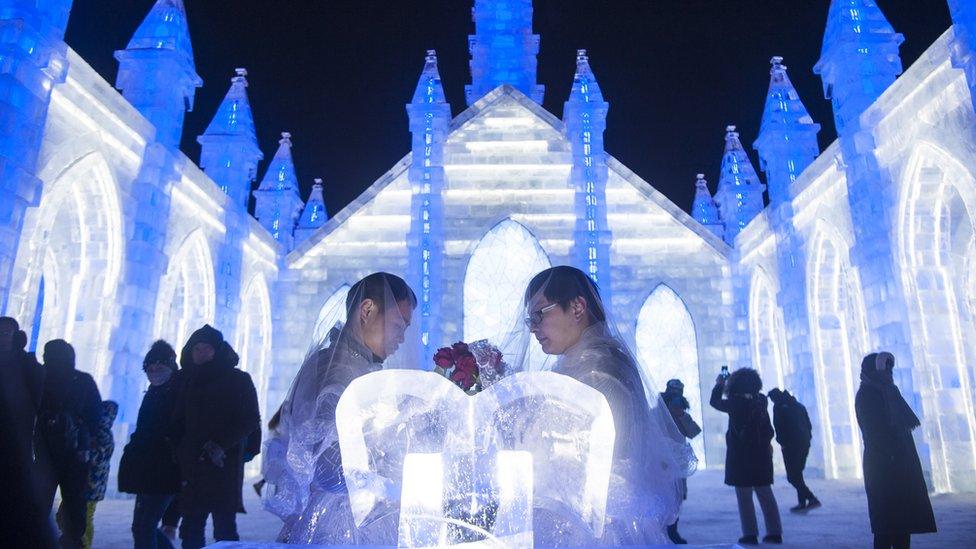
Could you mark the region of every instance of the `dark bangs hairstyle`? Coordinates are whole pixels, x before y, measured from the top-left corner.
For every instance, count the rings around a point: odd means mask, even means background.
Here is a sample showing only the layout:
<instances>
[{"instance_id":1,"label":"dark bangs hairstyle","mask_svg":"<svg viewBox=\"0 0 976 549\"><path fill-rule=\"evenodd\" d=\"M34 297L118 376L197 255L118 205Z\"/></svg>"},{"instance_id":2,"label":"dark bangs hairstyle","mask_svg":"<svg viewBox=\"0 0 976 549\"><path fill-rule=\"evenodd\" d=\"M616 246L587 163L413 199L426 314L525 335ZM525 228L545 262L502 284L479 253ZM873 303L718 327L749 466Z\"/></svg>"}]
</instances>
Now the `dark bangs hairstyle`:
<instances>
[{"instance_id":1,"label":"dark bangs hairstyle","mask_svg":"<svg viewBox=\"0 0 976 549\"><path fill-rule=\"evenodd\" d=\"M351 318L354 314L355 310L363 300L370 299L375 303L381 313L383 310L386 297L386 290L388 287L396 303L408 301L412 307L416 307L418 302L415 293L405 281L398 276L384 272L376 272L365 277L354 284L350 289L346 298L346 304L347 318Z\"/></svg>"},{"instance_id":2,"label":"dark bangs hairstyle","mask_svg":"<svg viewBox=\"0 0 976 549\"><path fill-rule=\"evenodd\" d=\"M541 290L546 299L557 304L565 311L571 301L579 297L583 298L586 303L590 316L597 322L606 322L606 317L597 285L582 270L569 266L557 266L545 270L539 273L532 278L525 292L524 301L525 305Z\"/></svg>"}]
</instances>

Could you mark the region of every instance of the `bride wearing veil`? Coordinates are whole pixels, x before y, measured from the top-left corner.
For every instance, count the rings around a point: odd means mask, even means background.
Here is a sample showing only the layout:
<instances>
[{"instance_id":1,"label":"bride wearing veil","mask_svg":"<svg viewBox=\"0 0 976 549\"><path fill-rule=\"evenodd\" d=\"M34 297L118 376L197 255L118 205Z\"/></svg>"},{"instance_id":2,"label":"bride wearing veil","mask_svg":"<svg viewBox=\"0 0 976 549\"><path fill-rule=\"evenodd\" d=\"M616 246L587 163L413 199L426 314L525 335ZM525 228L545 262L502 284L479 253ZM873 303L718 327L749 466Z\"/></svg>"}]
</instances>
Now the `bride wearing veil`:
<instances>
[{"instance_id":1,"label":"bride wearing veil","mask_svg":"<svg viewBox=\"0 0 976 549\"><path fill-rule=\"evenodd\" d=\"M396 545L398 486L376 487L383 501L359 528L354 523L343 474L335 417L338 401L345 388L357 377L385 368L404 366L415 354L400 346L415 343L418 339L406 333L418 300L403 278L380 271L367 276L352 286L346 300L346 322L338 322L328 330L324 339L313 343L278 413L278 420L265 450L264 476L269 486L264 499L265 508L279 516L285 522L277 541L302 544L341 544Z\"/></svg>"},{"instance_id":2,"label":"bride wearing veil","mask_svg":"<svg viewBox=\"0 0 976 549\"><path fill-rule=\"evenodd\" d=\"M516 361L526 362L524 369L529 370L535 339L545 354L555 358L554 364L547 365L552 371L571 377L597 390L605 396L610 406L616 433L604 531L598 540L561 504L545 501L535 501L534 528L536 546L559 547L586 545L616 546L621 545L667 544L666 527L676 520L681 502L681 480L692 474L697 466L697 458L655 390L642 382L635 357L617 332L594 283L581 270L559 265L539 273L529 283L524 299L526 314L523 327L519 330Z\"/></svg>"}]
</instances>

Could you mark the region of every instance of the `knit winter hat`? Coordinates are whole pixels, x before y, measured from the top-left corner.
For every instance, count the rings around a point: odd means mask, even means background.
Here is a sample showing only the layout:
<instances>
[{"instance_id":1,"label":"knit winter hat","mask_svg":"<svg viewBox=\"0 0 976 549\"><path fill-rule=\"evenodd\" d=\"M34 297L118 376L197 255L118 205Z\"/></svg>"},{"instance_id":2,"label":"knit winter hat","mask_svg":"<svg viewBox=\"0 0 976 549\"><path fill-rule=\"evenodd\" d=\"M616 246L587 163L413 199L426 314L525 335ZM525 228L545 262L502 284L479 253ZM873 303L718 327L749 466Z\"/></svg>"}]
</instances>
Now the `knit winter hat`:
<instances>
[{"instance_id":1,"label":"knit winter hat","mask_svg":"<svg viewBox=\"0 0 976 549\"><path fill-rule=\"evenodd\" d=\"M149 364L160 363L165 364L171 367L174 371L178 369L176 361L176 353L172 346L167 342L163 340L159 340L154 342L145 357L143 363L143 368Z\"/></svg>"},{"instance_id":2,"label":"knit winter hat","mask_svg":"<svg viewBox=\"0 0 976 549\"><path fill-rule=\"evenodd\" d=\"M216 350L220 349L220 344L224 342L223 334L208 324L206 324L191 335L187 343L187 347L191 349L198 343L206 343L211 345Z\"/></svg>"}]
</instances>

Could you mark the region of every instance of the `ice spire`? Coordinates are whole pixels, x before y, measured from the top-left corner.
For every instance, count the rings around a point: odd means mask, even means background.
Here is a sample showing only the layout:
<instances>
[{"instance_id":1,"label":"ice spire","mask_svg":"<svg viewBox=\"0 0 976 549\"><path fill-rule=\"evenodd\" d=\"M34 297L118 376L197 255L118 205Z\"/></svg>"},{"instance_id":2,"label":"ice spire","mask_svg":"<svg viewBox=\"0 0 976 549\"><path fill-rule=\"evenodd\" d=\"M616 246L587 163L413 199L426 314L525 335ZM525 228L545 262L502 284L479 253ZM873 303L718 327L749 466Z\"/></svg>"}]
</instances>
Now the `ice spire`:
<instances>
[{"instance_id":1,"label":"ice spire","mask_svg":"<svg viewBox=\"0 0 976 549\"><path fill-rule=\"evenodd\" d=\"M185 111L192 110L196 87L202 86L203 82L196 72L186 14L182 0L158 0L133 36L126 49L114 52L120 64L116 87L121 90L125 98L145 116L157 128L157 141L171 147L178 147L181 136Z\"/></svg>"},{"instance_id":2,"label":"ice spire","mask_svg":"<svg viewBox=\"0 0 976 549\"><path fill-rule=\"evenodd\" d=\"M735 126L727 126L725 139L726 143L721 168L721 172L715 199L719 206L721 218L725 226L725 241L732 246L736 236L764 208L763 195L765 187L760 181L756 172L742 145Z\"/></svg>"},{"instance_id":3,"label":"ice spire","mask_svg":"<svg viewBox=\"0 0 976 549\"><path fill-rule=\"evenodd\" d=\"M436 52L428 49L415 92L410 103L406 105L411 135L412 151L408 176L413 192L411 200L411 224L407 239L409 249L408 280L418 290L418 321L422 345L419 360L429 361L438 347L443 344L441 323L437 322L440 307L443 240L442 216L444 180L444 148L451 118L451 109L445 98L438 69Z\"/></svg>"},{"instance_id":4,"label":"ice spire","mask_svg":"<svg viewBox=\"0 0 976 549\"><path fill-rule=\"evenodd\" d=\"M696 221L720 238L724 238L724 228L719 214L718 207L709 190L705 178L705 174L697 174L697 179L695 184L696 190L692 210L692 215Z\"/></svg>"},{"instance_id":5,"label":"ice spire","mask_svg":"<svg viewBox=\"0 0 976 549\"><path fill-rule=\"evenodd\" d=\"M328 220L328 216L324 202L323 189L323 179L316 178L309 196L302 213L295 231L295 243L299 244L306 239L319 228L323 226Z\"/></svg>"},{"instance_id":6,"label":"ice spire","mask_svg":"<svg viewBox=\"0 0 976 549\"><path fill-rule=\"evenodd\" d=\"M532 32L533 5L531 0L475 0L472 14L475 25L475 34L469 37L470 64L472 84L466 87L467 104L471 105L486 94L502 84L509 84L537 102L542 104L544 93L544 86L537 84L537 59L540 37Z\"/></svg>"},{"instance_id":7,"label":"ice spire","mask_svg":"<svg viewBox=\"0 0 976 549\"><path fill-rule=\"evenodd\" d=\"M787 67L782 64L783 58L778 56L771 59L770 81L759 136L752 146L759 152L760 168L767 174L770 202L775 205L790 201L789 186L819 154L817 138L820 128L812 119L787 75Z\"/></svg>"},{"instance_id":8,"label":"ice spire","mask_svg":"<svg viewBox=\"0 0 976 549\"><path fill-rule=\"evenodd\" d=\"M844 134L848 126L885 91L903 70L898 48L905 38L895 32L874 0L832 0L829 10L820 61L814 66L814 72L821 76L826 97L832 100L835 119L839 134Z\"/></svg>"},{"instance_id":9,"label":"ice spire","mask_svg":"<svg viewBox=\"0 0 976 549\"><path fill-rule=\"evenodd\" d=\"M954 38L951 46L953 65L965 71L971 92L974 108L976 108L976 4L970 0L948 0L953 23Z\"/></svg>"},{"instance_id":10,"label":"ice spire","mask_svg":"<svg viewBox=\"0 0 976 549\"><path fill-rule=\"evenodd\" d=\"M255 214L260 223L271 233L273 237L289 249L293 248L293 232L303 205L298 191L299 187L291 153L291 133L283 132L279 148L269 165L267 171L258 188L254 193L256 200Z\"/></svg>"},{"instance_id":11,"label":"ice spire","mask_svg":"<svg viewBox=\"0 0 976 549\"><path fill-rule=\"evenodd\" d=\"M575 189L574 204L576 223L574 234L574 248L575 264L599 284L606 303L610 302L609 256L611 237L607 221L606 200L606 186L608 175L604 145L604 135L609 104L604 101L600 88L590 66L586 50L577 50L576 67L572 88L569 97L564 106L564 119L567 136L572 148L572 160L571 181Z\"/></svg>"},{"instance_id":12,"label":"ice spire","mask_svg":"<svg viewBox=\"0 0 976 549\"><path fill-rule=\"evenodd\" d=\"M201 156L200 165L204 170L236 204L246 209L251 186L256 177L258 163L264 156L258 145L254 121L247 94L247 70L238 67L235 77L231 78L231 86L216 114L204 133L196 139L201 145Z\"/></svg>"}]
</instances>

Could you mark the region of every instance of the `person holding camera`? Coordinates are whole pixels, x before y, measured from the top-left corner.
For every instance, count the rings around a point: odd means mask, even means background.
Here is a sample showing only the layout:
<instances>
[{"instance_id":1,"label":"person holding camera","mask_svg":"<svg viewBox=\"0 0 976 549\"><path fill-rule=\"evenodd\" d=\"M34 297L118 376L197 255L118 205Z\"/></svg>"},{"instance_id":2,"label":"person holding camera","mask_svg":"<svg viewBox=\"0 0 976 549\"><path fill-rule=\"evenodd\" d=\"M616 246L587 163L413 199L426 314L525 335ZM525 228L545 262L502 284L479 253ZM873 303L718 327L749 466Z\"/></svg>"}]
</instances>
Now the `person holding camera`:
<instances>
[{"instance_id":1,"label":"person holding camera","mask_svg":"<svg viewBox=\"0 0 976 549\"><path fill-rule=\"evenodd\" d=\"M742 368L729 375L725 367L718 377L710 399L710 406L729 415L726 443L725 483L735 488L743 536L739 540L739 544L758 545L758 527L752 495L755 491L764 517L766 533L763 543L782 543L782 528L776 500L771 488L773 481L773 459L771 443L774 433L767 410L767 398L761 393L762 381L757 371L750 368Z\"/></svg>"},{"instance_id":2,"label":"person holding camera","mask_svg":"<svg viewBox=\"0 0 976 549\"><path fill-rule=\"evenodd\" d=\"M56 339L45 344L43 355L45 377L37 425L38 476L42 485L42 498L49 513L52 507L56 489L61 488L63 528L61 534L61 547L81 548L86 528L87 502L86 498L92 454L93 437L97 433L102 416L102 401L96 384L90 374L75 370L75 353L73 347L64 340Z\"/></svg>"},{"instance_id":3,"label":"person holding camera","mask_svg":"<svg viewBox=\"0 0 976 549\"><path fill-rule=\"evenodd\" d=\"M774 388L768 392L768 397L773 403L773 418L777 442L780 444L788 482L797 490L798 505L789 509L794 513L805 513L822 505L806 484L803 475L812 439L812 425L805 406L787 391Z\"/></svg>"}]
</instances>

